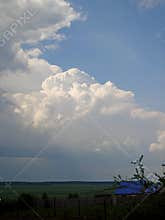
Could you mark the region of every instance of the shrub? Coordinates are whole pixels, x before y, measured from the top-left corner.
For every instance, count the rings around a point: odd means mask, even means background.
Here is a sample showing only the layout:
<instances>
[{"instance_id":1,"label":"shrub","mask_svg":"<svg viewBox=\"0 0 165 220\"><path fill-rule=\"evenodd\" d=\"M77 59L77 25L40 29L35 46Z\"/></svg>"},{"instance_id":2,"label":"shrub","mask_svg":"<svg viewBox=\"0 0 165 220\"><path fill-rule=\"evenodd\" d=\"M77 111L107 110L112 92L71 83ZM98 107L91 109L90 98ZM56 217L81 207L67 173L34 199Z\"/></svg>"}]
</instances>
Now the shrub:
<instances>
[{"instance_id":1,"label":"shrub","mask_svg":"<svg viewBox=\"0 0 165 220\"><path fill-rule=\"evenodd\" d=\"M35 197L31 195L26 193L22 193L18 198L17 203L18 203L18 207L22 209L28 209L32 207L34 207L34 205L36 198L33 198Z\"/></svg>"},{"instance_id":2,"label":"shrub","mask_svg":"<svg viewBox=\"0 0 165 220\"><path fill-rule=\"evenodd\" d=\"M68 198L71 199L75 198L79 198L79 197L78 193L69 193Z\"/></svg>"}]
</instances>

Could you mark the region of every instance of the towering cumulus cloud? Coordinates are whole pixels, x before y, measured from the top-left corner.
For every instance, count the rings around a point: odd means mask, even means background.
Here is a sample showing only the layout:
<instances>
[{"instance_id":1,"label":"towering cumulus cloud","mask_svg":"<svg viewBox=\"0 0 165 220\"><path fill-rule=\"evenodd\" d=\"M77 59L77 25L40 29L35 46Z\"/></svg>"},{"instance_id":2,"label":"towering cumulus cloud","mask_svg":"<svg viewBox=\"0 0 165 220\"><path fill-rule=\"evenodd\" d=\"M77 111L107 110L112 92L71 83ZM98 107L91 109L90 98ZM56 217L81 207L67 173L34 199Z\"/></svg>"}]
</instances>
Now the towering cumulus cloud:
<instances>
[{"instance_id":1,"label":"towering cumulus cloud","mask_svg":"<svg viewBox=\"0 0 165 220\"><path fill-rule=\"evenodd\" d=\"M1 61L0 66L0 146L1 153L0 165L9 171L7 178L12 178L26 162L28 162L39 150L46 147L46 153L41 154L34 169L23 174L22 178L48 178L47 174L52 175L52 178L105 178L109 175L109 168L106 166L111 156L111 164L115 164L118 153L122 152L124 158L126 154L149 152L164 152L164 146L165 114L160 112L146 110L137 104L133 92L121 90L110 81L102 84L88 74L76 68L74 68L64 71L59 66L49 64L46 60L41 58L43 51L38 45L50 46L44 42L57 42L64 37L58 33L62 28L69 27L74 20L81 19L81 14L75 11L69 3L63 0L10 0L10 4L5 1L0 1L1 42L0 57ZM45 174L38 171L45 170ZM18 10L9 10L14 7ZM115 172L112 166L111 173ZM1 169L3 175L7 175ZM56 168L60 166L60 171ZM54 174L52 166L55 170Z\"/></svg>"},{"instance_id":2,"label":"towering cumulus cloud","mask_svg":"<svg viewBox=\"0 0 165 220\"><path fill-rule=\"evenodd\" d=\"M60 72L50 76L43 81L40 90L27 93L14 93L5 95L6 99L13 104L13 111L18 116L22 117L26 125L30 125L37 129L51 130L49 132L57 129L67 121L70 120L75 121L86 118L95 117L95 120L105 119L113 122L109 123L109 128L114 128L116 140L122 137L123 143L125 142L128 137L132 134L132 139L137 139L140 141L147 139L142 130L144 125L148 127L148 132L151 132L151 141L153 137L153 132L164 127L163 121L165 116L163 113L151 111L147 111L137 105L134 99L134 94L130 91L125 91L118 88L110 81L103 84L98 83L95 79L86 73L75 68L76 69L70 69L65 72Z\"/></svg>"}]
</instances>

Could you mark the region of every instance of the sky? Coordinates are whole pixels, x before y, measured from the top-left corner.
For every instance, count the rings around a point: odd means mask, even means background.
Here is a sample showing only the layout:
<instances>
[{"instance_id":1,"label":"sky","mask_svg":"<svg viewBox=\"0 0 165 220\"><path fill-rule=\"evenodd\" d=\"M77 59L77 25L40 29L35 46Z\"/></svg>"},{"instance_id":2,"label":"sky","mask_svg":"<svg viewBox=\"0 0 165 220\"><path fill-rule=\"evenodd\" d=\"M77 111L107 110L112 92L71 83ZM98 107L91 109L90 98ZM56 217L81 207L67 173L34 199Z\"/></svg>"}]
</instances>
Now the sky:
<instances>
[{"instance_id":1,"label":"sky","mask_svg":"<svg viewBox=\"0 0 165 220\"><path fill-rule=\"evenodd\" d=\"M119 173L125 176L131 175L130 161L136 159L140 154L144 154L147 168L148 176L153 171L158 171L165 158L165 104L164 100L165 66L164 58L165 46L165 17L164 13L165 5L165 0L72 0L68 1L62 0L10 0L10 4L2 0L0 4L0 123L0 180L5 181L41 181L76 180L112 180L113 176Z\"/></svg>"},{"instance_id":2,"label":"sky","mask_svg":"<svg viewBox=\"0 0 165 220\"><path fill-rule=\"evenodd\" d=\"M145 2L151 2L151 8L141 7L137 7L137 1L131 0L122 1L120 0L115 1L99 0L92 1L80 0L76 0L71 2L77 9L82 8L83 13L87 16L87 20L81 23L75 22L70 29L64 30L67 34L67 40L61 42L61 46L57 50L50 53L45 53L44 57L52 63L57 63L65 69L73 67L78 67L95 76L97 80L102 83L111 80L121 88L133 91L136 95L137 102L148 108L157 109L161 111L165 111L165 105L163 95L165 91L164 87L165 77L165 64L164 60L165 42L164 8L163 3L156 5L150 1Z\"/></svg>"}]
</instances>

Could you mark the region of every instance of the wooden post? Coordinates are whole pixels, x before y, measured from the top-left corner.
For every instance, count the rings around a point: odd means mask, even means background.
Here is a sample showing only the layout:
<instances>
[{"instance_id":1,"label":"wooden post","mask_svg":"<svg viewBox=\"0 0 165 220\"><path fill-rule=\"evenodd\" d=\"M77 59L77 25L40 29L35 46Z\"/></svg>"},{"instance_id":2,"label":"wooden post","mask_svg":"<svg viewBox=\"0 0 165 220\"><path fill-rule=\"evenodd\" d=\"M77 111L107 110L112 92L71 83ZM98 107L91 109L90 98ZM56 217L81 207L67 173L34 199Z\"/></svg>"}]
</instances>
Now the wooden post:
<instances>
[{"instance_id":1,"label":"wooden post","mask_svg":"<svg viewBox=\"0 0 165 220\"><path fill-rule=\"evenodd\" d=\"M116 206L117 204L117 197L115 196L112 197L112 202L113 206Z\"/></svg>"},{"instance_id":2,"label":"wooden post","mask_svg":"<svg viewBox=\"0 0 165 220\"><path fill-rule=\"evenodd\" d=\"M81 203L79 198L78 200L78 214L79 218L81 214Z\"/></svg>"},{"instance_id":3,"label":"wooden post","mask_svg":"<svg viewBox=\"0 0 165 220\"><path fill-rule=\"evenodd\" d=\"M66 220L67 218L67 199L65 199L64 202L64 219Z\"/></svg>"},{"instance_id":4,"label":"wooden post","mask_svg":"<svg viewBox=\"0 0 165 220\"><path fill-rule=\"evenodd\" d=\"M57 215L56 210L56 196L53 201L54 205L53 203L54 209L54 217L56 217L56 213Z\"/></svg>"},{"instance_id":5,"label":"wooden post","mask_svg":"<svg viewBox=\"0 0 165 220\"><path fill-rule=\"evenodd\" d=\"M107 212L106 199L104 199L104 220L107 220Z\"/></svg>"}]
</instances>

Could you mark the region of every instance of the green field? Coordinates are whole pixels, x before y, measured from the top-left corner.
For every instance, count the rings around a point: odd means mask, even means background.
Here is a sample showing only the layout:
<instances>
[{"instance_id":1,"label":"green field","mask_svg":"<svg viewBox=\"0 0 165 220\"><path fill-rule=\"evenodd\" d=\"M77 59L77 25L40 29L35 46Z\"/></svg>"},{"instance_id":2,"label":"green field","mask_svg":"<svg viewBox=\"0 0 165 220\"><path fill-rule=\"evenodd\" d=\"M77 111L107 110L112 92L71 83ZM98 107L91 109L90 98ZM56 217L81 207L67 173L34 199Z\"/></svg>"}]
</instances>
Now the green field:
<instances>
[{"instance_id":1,"label":"green field","mask_svg":"<svg viewBox=\"0 0 165 220\"><path fill-rule=\"evenodd\" d=\"M95 194L104 193L110 193L113 191L113 187L111 182L103 182L99 183L89 182L82 183L84 182L73 182L67 183L69 182L65 182L61 183L15 183L9 184L1 183L0 186L0 198L13 199L17 198L21 193L25 193L32 194L32 195L40 197L45 192L47 193L49 197L65 197L69 195L70 193L73 194L77 194L82 197L83 196L94 196Z\"/></svg>"}]
</instances>

